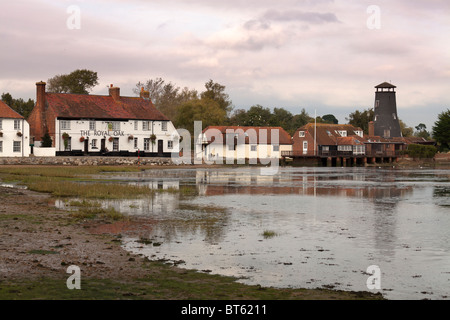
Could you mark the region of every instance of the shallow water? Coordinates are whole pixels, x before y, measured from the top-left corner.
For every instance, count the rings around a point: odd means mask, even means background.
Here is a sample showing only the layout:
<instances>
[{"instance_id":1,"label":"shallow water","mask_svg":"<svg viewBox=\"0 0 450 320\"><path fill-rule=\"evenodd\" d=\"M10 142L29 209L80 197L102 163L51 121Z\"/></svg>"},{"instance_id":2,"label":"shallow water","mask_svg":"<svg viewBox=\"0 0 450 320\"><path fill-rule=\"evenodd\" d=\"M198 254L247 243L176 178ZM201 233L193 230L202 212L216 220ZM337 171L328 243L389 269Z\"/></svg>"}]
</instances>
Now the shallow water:
<instances>
[{"instance_id":1,"label":"shallow water","mask_svg":"<svg viewBox=\"0 0 450 320\"><path fill-rule=\"evenodd\" d=\"M450 170L417 169L409 170L371 168L282 168L276 176L261 176L259 168L244 168L202 169L181 169L151 170L143 173L118 175L107 177L138 184L145 184L152 188L179 188L187 186L196 189L196 195L187 197L174 193L158 193L148 199L142 200L105 202L103 206L114 206L127 214L150 217L158 222L146 237L158 242L158 246L144 245L131 235L124 238L124 248L132 252L145 255L152 259L164 259L185 262L179 266L220 274L241 277L240 282L265 286L301 288L327 287L342 290L367 291L368 267L374 265L381 269L381 289L372 292L381 292L387 299L449 299L450 289ZM276 235L268 238L263 237L263 231L272 231Z\"/></svg>"}]
</instances>

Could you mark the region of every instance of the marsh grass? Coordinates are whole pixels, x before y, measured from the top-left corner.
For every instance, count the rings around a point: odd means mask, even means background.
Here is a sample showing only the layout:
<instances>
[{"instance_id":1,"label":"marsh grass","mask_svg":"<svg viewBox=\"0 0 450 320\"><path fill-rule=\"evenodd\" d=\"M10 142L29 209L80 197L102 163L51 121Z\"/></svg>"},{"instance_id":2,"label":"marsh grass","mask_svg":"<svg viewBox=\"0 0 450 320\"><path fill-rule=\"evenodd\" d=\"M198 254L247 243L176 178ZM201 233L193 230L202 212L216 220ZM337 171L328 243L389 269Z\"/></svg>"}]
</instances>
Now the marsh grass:
<instances>
[{"instance_id":1,"label":"marsh grass","mask_svg":"<svg viewBox=\"0 0 450 320\"><path fill-rule=\"evenodd\" d=\"M269 230L264 230L262 234L261 235L266 239L268 239L278 236L278 235L275 231Z\"/></svg>"},{"instance_id":2,"label":"marsh grass","mask_svg":"<svg viewBox=\"0 0 450 320\"><path fill-rule=\"evenodd\" d=\"M109 208L105 209L101 208L87 208L83 207L85 208L80 208L77 212L73 212L69 215L77 220L87 220L99 218L107 220L119 221L120 220L125 220L126 218L127 217L113 208Z\"/></svg>"}]
</instances>

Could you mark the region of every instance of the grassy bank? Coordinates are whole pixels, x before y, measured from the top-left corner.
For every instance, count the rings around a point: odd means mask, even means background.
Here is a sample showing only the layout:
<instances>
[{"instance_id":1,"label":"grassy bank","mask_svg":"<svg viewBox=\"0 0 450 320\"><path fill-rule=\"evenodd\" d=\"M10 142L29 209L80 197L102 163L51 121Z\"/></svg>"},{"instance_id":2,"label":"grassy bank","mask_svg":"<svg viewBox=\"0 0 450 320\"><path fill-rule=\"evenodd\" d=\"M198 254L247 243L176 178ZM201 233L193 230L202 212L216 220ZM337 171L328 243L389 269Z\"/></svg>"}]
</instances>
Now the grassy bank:
<instances>
[{"instance_id":1,"label":"grassy bank","mask_svg":"<svg viewBox=\"0 0 450 320\"><path fill-rule=\"evenodd\" d=\"M201 273L190 270L177 270L165 264L157 262L147 262L142 267L150 270L154 275L139 279L130 280L108 279L81 279L81 290L68 290L66 283L67 278L46 278L34 281L3 282L0 288L0 300L57 300L115 300L119 299L136 300L381 300L383 296L360 292L335 291L326 289L286 289L264 288L260 286L251 286L238 283L235 278Z\"/></svg>"}]
</instances>

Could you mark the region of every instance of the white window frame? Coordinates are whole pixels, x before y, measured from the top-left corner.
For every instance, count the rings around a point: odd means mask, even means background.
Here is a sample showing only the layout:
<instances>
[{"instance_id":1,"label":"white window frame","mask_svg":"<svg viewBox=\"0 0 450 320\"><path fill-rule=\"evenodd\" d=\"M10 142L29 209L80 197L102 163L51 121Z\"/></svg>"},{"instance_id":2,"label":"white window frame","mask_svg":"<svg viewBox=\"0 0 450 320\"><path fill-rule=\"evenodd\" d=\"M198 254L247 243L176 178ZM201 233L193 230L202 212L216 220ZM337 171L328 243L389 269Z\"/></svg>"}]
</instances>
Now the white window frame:
<instances>
[{"instance_id":1,"label":"white window frame","mask_svg":"<svg viewBox=\"0 0 450 320\"><path fill-rule=\"evenodd\" d=\"M174 148L174 141L172 140L168 140L168 149L171 150Z\"/></svg>"},{"instance_id":2,"label":"white window frame","mask_svg":"<svg viewBox=\"0 0 450 320\"><path fill-rule=\"evenodd\" d=\"M20 153L22 150L22 146L21 141L13 141L13 152L16 153Z\"/></svg>"},{"instance_id":3,"label":"white window frame","mask_svg":"<svg viewBox=\"0 0 450 320\"><path fill-rule=\"evenodd\" d=\"M149 138L144 138L144 151L150 151L151 141L151 139Z\"/></svg>"},{"instance_id":4,"label":"white window frame","mask_svg":"<svg viewBox=\"0 0 450 320\"><path fill-rule=\"evenodd\" d=\"M0 153L3 153L3 141L0 141Z\"/></svg>"},{"instance_id":5,"label":"white window frame","mask_svg":"<svg viewBox=\"0 0 450 320\"><path fill-rule=\"evenodd\" d=\"M21 124L20 126L21 120L14 120L14 130L21 130Z\"/></svg>"},{"instance_id":6,"label":"white window frame","mask_svg":"<svg viewBox=\"0 0 450 320\"><path fill-rule=\"evenodd\" d=\"M71 130L71 124L70 120L60 120L60 126L61 130Z\"/></svg>"},{"instance_id":7,"label":"white window frame","mask_svg":"<svg viewBox=\"0 0 450 320\"><path fill-rule=\"evenodd\" d=\"M91 131L95 131L96 129L96 121L89 121L89 130Z\"/></svg>"},{"instance_id":8,"label":"white window frame","mask_svg":"<svg viewBox=\"0 0 450 320\"><path fill-rule=\"evenodd\" d=\"M304 131L300 131L299 133L299 137L302 138L306 136L306 132Z\"/></svg>"},{"instance_id":9,"label":"white window frame","mask_svg":"<svg viewBox=\"0 0 450 320\"><path fill-rule=\"evenodd\" d=\"M119 131L121 127L121 123L118 121L113 121L112 123L111 121L112 127L112 131Z\"/></svg>"},{"instance_id":10,"label":"white window frame","mask_svg":"<svg viewBox=\"0 0 450 320\"><path fill-rule=\"evenodd\" d=\"M161 125L161 130L165 132L166 131L168 131L168 123L166 122L162 122Z\"/></svg>"},{"instance_id":11,"label":"white window frame","mask_svg":"<svg viewBox=\"0 0 450 320\"><path fill-rule=\"evenodd\" d=\"M308 150L308 141L304 141L303 144L303 154L307 154Z\"/></svg>"},{"instance_id":12,"label":"white window frame","mask_svg":"<svg viewBox=\"0 0 450 320\"><path fill-rule=\"evenodd\" d=\"M251 152L257 152L257 145L251 145Z\"/></svg>"},{"instance_id":13,"label":"white window frame","mask_svg":"<svg viewBox=\"0 0 450 320\"><path fill-rule=\"evenodd\" d=\"M138 131L138 124L139 122L138 121L134 121L134 130L137 131Z\"/></svg>"},{"instance_id":14,"label":"white window frame","mask_svg":"<svg viewBox=\"0 0 450 320\"><path fill-rule=\"evenodd\" d=\"M138 138L134 138L134 149L138 149Z\"/></svg>"},{"instance_id":15,"label":"white window frame","mask_svg":"<svg viewBox=\"0 0 450 320\"><path fill-rule=\"evenodd\" d=\"M93 139L91 143L91 148L94 149L98 149L97 144L97 139Z\"/></svg>"},{"instance_id":16,"label":"white window frame","mask_svg":"<svg viewBox=\"0 0 450 320\"><path fill-rule=\"evenodd\" d=\"M4 129L2 127L3 121L4 120L0 119L0 130Z\"/></svg>"},{"instance_id":17,"label":"white window frame","mask_svg":"<svg viewBox=\"0 0 450 320\"><path fill-rule=\"evenodd\" d=\"M120 151L120 149L119 138L113 138L113 151L116 152Z\"/></svg>"},{"instance_id":18,"label":"white window frame","mask_svg":"<svg viewBox=\"0 0 450 320\"><path fill-rule=\"evenodd\" d=\"M143 121L142 124L142 130L145 131L150 131L150 121Z\"/></svg>"}]
</instances>

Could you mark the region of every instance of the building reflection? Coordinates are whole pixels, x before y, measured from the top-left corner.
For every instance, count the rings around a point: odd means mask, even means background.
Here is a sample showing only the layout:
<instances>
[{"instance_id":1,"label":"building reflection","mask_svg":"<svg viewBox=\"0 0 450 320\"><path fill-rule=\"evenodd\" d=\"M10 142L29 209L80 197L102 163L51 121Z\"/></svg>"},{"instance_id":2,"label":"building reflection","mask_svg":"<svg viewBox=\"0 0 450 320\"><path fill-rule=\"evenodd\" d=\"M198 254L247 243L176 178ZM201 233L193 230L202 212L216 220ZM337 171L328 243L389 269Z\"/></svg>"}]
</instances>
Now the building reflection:
<instances>
[{"instance_id":1,"label":"building reflection","mask_svg":"<svg viewBox=\"0 0 450 320\"><path fill-rule=\"evenodd\" d=\"M216 196L230 194L263 195L267 194L278 195L292 195L294 194L312 196L331 196L364 198L368 199L393 198L402 197L412 192L413 186L407 186L399 187L392 184L384 186L377 183L369 183L365 175L360 174L340 176L326 176L313 174L295 175L260 176L255 174L236 174L213 172L197 172L197 187L201 196ZM395 182L394 178L391 180L388 178L382 182Z\"/></svg>"}]
</instances>

